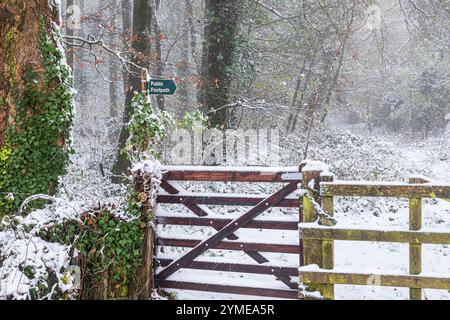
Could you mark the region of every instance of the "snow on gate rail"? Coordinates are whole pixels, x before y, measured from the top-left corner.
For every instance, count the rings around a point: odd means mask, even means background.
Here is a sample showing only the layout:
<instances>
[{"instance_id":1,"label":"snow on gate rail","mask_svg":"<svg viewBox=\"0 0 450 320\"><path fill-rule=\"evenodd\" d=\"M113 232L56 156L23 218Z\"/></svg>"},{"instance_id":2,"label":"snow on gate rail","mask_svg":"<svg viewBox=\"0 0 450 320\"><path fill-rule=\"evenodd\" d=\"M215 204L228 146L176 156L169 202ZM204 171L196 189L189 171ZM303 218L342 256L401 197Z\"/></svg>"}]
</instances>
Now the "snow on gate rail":
<instances>
[{"instance_id":1,"label":"snow on gate rail","mask_svg":"<svg viewBox=\"0 0 450 320\"><path fill-rule=\"evenodd\" d=\"M189 213L183 214L157 210L156 222L159 228L181 226L185 228L208 227L218 231L206 239L193 239L190 235L180 236L178 229L165 235L159 232L157 238L157 244L163 253L158 254L159 270L156 276L157 285L166 289L178 289L255 296L291 299L298 299L298 269L300 261L301 247L298 234L300 199L295 193L303 177L298 167L280 168L246 167L171 167L163 167L164 172L161 187L164 192L158 196L159 207L169 205L188 208ZM268 195L188 192L177 182L272 183L283 186L277 192ZM285 232L294 233L295 242L275 243L271 237L265 238L260 237L255 241L247 241L245 235L253 230ZM245 214L233 218L217 215L207 206L224 207L252 207ZM286 215L256 219L270 208L296 208L292 219L286 219ZM228 250L222 257L205 257L205 253L211 250ZM289 264L275 262L273 254L290 255ZM217 272L217 276L209 278L201 274L194 276L189 271L202 270L202 273ZM260 275L266 277L262 284L254 281L251 275ZM167 248L184 251L181 255L167 254ZM239 275L238 282L232 278L227 279L224 275L230 273Z\"/></svg>"}]
</instances>

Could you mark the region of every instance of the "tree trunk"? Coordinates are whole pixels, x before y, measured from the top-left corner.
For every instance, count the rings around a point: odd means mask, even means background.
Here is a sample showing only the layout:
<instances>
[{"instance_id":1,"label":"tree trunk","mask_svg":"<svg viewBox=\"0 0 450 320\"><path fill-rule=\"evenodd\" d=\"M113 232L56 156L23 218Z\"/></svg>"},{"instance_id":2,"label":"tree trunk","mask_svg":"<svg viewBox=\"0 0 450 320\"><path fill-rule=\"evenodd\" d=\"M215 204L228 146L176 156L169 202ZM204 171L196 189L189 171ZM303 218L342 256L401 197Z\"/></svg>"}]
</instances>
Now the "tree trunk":
<instances>
[{"instance_id":1,"label":"tree trunk","mask_svg":"<svg viewBox=\"0 0 450 320\"><path fill-rule=\"evenodd\" d=\"M153 0L151 3L153 15L152 20L154 31L155 45L156 57L155 55L156 60L155 71L156 77L162 79L165 67L165 63L162 57L162 46L161 42L163 37L163 34L158 21L157 16L157 12L159 9L159 1ZM160 110L165 110L165 100L166 100L164 95L156 95L156 102Z\"/></svg>"},{"instance_id":2,"label":"tree trunk","mask_svg":"<svg viewBox=\"0 0 450 320\"><path fill-rule=\"evenodd\" d=\"M148 69L150 68L151 56L151 42L150 42L152 22L152 10L149 1L145 0L134 0L133 5L133 22L132 49L133 53L131 59L135 64ZM119 140L119 146L120 148L117 162L114 169L114 173L117 175L128 174L128 171L131 164L126 154L125 155L122 151L126 145L129 136L125 126L130 120L133 112L132 101L134 95L134 91L140 91L141 85L141 77L140 79L141 70L137 70L133 67L133 72L126 77L126 96L125 109L123 123L124 127L122 129Z\"/></svg>"},{"instance_id":3,"label":"tree trunk","mask_svg":"<svg viewBox=\"0 0 450 320\"><path fill-rule=\"evenodd\" d=\"M68 159L69 149L68 145L72 118L72 97L71 92L72 80L67 66L63 64L63 53L58 48L59 32L53 23L59 24L59 8L51 5L51 1L45 0L26 1L22 0L2 0L0 5L0 152L0 190L13 193L15 199L6 201L0 194L0 215L15 210L26 197L40 193L52 193L56 189L58 176L64 173Z\"/></svg>"},{"instance_id":4,"label":"tree trunk","mask_svg":"<svg viewBox=\"0 0 450 320\"><path fill-rule=\"evenodd\" d=\"M181 104L183 108L188 108L190 104L188 85L188 79L190 74L189 69L189 63L190 65L189 56L189 48L190 44L189 35L189 24L188 20L189 12L189 4L188 0L185 0L185 8L184 12L185 18L183 22L183 33L181 38L182 42L182 47L180 51L181 56L177 68L177 72L180 82L178 86L178 90Z\"/></svg>"},{"instance_id":5,"label":"tree trunk","mask_svg":"<svg viewBox=\"0 0 450 320\"><path fill-rule=\"evenodd\" d=\"M118 94L119 70L115 62L114 57L110 56L109 59L109 73L110 81L109 86L110 104L109 113L114 123L118 114L118 104L119 98ZM112 6L110 12L111 18L110 25L113 30L117 30L118 28L117 18L115 10L116 10L117 2L116 0L112 0ZM113 32L110 37L110 43L116 46L116 38Z\"/></svg>"},{"instance_id":6,"label":"tree trunk","mask_svg":"<svg viewBox=\"0 0 450 320\"><path fill-rule=\"evenodd\" d=\"M202 89L200 90L199 99L200 106L203 112L209 115L210 123L213 127L227 128L227 121L229 112L225 106L230 102L231 95L230 88L232 81L232 70L236 47L236 38L239 28L239 19L242 5L242 1L238 0L205 0L205 17L202 66Z\"/></svg>"},{"instance_id":7,"label":"tree trunk","mask_svg":"<svg viewBox=\"0 0 450 320\"><path fill-rule=\"evenodd\" d=\"M124 42L129 43L132 35L132 3L129 1L122 1L122 31L123 29L122 37ZM129 78L129 74L126 68L123 67L122 71L125 97L128 97L129 92L133 93L133 88L131 88L131 84Z\"/></svg>"},{"instance_id":8,"label":"tree trunk","mask_svg":"<svg viewBox=\"0 0 450 320\"><path fill-rule=\"evenodd\" d=\"M197 36L199 36L196 29L194 22L194 10L193 6L191 2L192 0L185 0L185 9L186 21L188 25L191 41L190 46L192 59L195 64L196 69L199 76L201 73L201 61L199 61L199 56L197 52Z\"/></svg>"},{"instance_id":9,"label":"tree trunk","mask_svg":"<svg viewBox=\"0 0 450 320\"><path fill-rule=\"evenodd\" d=\"M289 115L287 127L286 128L288 132L293 131L292 129L294 120L294 118L299 112L300 108L298 108L295 111L297 114L293 113L298 99L298 95L300 90L301 84L304 77L303 73L304 73L306 67L307 59L308 58L305 58L301 69L299 75L297 79L296 88L293 95L292 101L290 107L291 110ZM306 57L310 56L308 54Z\"/></svg>"},{"instance_id":10,"label":"tree trunk","mask_svg":"<svg viewBox=\"0 0 450 320\"><path fill-rule=\"evenodd\" d=\"M66 35L70 37L74 37L74 26L68 24L68 14L74 14L74 0L67 0L66 7L66 13L65 11L66 18L65 20L66 22L65 26L66 30ZM73 71L74 63L74 50L73 46L67 46L67 54L66 52L67 63L71 68ZM71 38L68 42L72 42Z\"/></svg>"},{"instance_id":11,"label":"tree trunk","mask_svg":"<svg viewBox=\"0 0 450 320\"><path fill-rule=\"evenodd\" d=\"M303 111L305 114L305 128L307 128L308 119L306 116L307 110L305 110L304 105L304 101L307 95L308 88L313 72L313 67L316 61L317 55L320 49L316 47L313 54L311 61L308 67L308 72L304 81L303 87L300 99L298 103L297 102L298 107L294 118L291 123L291 126L289 132L293 132L296 130L300 116L300 113Z\"/></svg>"}]
</instances>

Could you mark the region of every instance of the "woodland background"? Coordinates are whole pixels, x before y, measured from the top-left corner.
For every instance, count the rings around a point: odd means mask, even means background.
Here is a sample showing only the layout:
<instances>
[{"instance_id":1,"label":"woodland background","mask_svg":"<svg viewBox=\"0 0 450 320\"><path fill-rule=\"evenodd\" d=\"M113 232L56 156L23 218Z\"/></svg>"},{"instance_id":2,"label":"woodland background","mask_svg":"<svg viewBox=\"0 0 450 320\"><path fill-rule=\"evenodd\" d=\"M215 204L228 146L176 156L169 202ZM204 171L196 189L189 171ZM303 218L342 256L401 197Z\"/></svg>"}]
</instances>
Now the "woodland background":
<instances>
[{"instance_id":1,"label":"woodland background","mask_svg":"<svg viewBox=\"0 0 450 320\"><path fill-rule=\"evenodd\" d=\"M129 120L131 92L140 86L138 72L125 60L149 68L152 77L175 79L180 89L174 97L154 97L153 104L180 117L183 112L199 110L210 117L211 125L234 129L272 127L305 139L314 114L316 123L329 123L338 126L349 124L370 133L374 131L420 139L443 132L448 122L450 92L449 87L449 16L450 4L444 0L421 1L411 0L385 1L354 0L350 1L318 0L285 1L281 0L215 1L186 0L182 1L75 1L62 2L66 12L66 42L78 44L69 48L69 63L74 69L77 109L77 122L83 125L76 131L80 138L74 139L80 148L94 148L91 153L97 166L101 163L107 172L114 166L117 142L124 145L123 122ZM118 175L124 168L119 166L115 171ZM79 13L82 21L74 20Z\"/></svg>"}]
</instances>

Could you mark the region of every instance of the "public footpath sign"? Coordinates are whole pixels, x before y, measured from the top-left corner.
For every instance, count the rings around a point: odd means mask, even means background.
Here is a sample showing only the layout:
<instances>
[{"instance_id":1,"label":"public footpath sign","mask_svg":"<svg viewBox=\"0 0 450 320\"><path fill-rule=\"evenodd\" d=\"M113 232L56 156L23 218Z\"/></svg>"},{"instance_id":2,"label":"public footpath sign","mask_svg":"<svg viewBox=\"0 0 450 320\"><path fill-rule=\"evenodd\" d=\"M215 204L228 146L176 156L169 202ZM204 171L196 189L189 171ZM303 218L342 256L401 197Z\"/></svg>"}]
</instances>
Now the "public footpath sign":
<instances>
[{"instance_id":1,"label":"public footpath sign","mask_svg":"<svg viewBox=\"0 0 450 320\"><path fill-rule=\"evenodd\" d=\"M172 80L156 80L151 79L153 80L149 80L147 84L148 92L151 95L174 95L177 89L177 87L174 81Z\"/></svg>"}]
</instances>

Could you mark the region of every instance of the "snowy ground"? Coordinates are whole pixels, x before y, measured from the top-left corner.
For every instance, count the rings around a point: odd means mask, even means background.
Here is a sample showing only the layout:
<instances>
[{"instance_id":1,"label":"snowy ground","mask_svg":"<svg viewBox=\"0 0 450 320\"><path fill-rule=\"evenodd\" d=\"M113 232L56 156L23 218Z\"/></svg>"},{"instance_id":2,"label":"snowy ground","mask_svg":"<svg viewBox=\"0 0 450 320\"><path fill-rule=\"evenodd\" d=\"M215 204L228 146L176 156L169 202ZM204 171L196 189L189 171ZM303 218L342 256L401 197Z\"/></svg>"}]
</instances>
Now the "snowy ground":
<instances>
[{"instance_id":1,"label":"snowy ground","mask_svg":"<svg viewBox=\"0 0 450 320\"><path fill-rule=\"evenodd\" d=\"M402 180L413 174L422 174L450 184L450 139L446 136L413 143L387 136L371 137L356 135L346 131L337 132L321 130L311 146L310 158L326 162L339 179L391 180ZM3 245L3 253L8 252L0 270L0 299L13 294L18 298L26 298L28 288L37 284L27 278L21 270L28 266L36 266L36 278L49 268L60 277L59 271L68 264L68 248L44 242L32 233L12 232L0 227L0 241ZM69 202L76 200L77 209L69 208L60 214L81 210L97 202L120 201L122 187L110 184L108 176L103 177L97 165L115 154L114 150L108 151L97 149L98 141L84 143L78 142L77 154L67 176L62 179L63 187L59 196ZM388 271L407 272L408 250L406 245L382 243L337 242L335 254L336 268L364 272ZM394 227L407 229L408 209L406 200L361 199L357 200L339 198L336 202L336 217L340 225L377 229ZM285 285L270 276L241 275L229 273L181 270L170 279L188 279L192 281L202 281L260 287L286 289ZM336 286L337 299L406 299L409 295L407 289L349 286ZM438 200L425 200L424 205L424 228L450 231L450 203ZM424 246L423 267L425 273L450 274L450 246ZM240 230L237 234L244 240L254 242L268 241L283 244L298 244L298 232L279 232L253 230L244 234ZM251 185L213 185L207 188L203 185L191 184L187 189L192 191L258 194L267 194L274 190L263 184ZM203 239L215 231L207 228L159 227L160 235ZM253 297L174 290L178 299L255 299ZM214 250L199 258L207 261L212 259L237 263L252 261L242 253ZM292 145L286 144L285 165L299 165L304 147L303 142L287 137ZM298 256L289 254L264 254L272 265L298 267ZM26 228L29 220L38 219L32 225L52 223L57 218L52 210L41 210L28 217L22 224ZM293 221L298 218L296 210L273 209L263 215L260 219L275 217ZM222 217L238 217L245 208L219 208L209 207L211 211ZM450 299L450 293L443 291L425 290L425 298L430 299ZM173 252L169 248L159 254L159 258L174 258L183 252ZM158 214L190 214L178 209L165 208ZM33 249L30 255L22 248L25 241ZM105 168L111 167L107 160Z\"/></svg>"},{"instance_id":2,"label":"snowy ground","mask_svg":"<svg viewBox=\"0 0 450 320\"><path fill-rule=\"evenodd\" d=\"M0 224L0 300L13 298L19 300L31 298L30 291L43 285L47 286L47 280L50 275L55 276L57 280L50 289L47 295L33 298L47 299L51 300L55 298L57 288L71 296L74 288L75 278L69 270L70 254L71 248L57 243L50 243L39 237L39 231L51 226L68 218L76 218L77 213L81 211L80 205L74 202L69 204L64 201L57 200L54 206L33 212L25 218L15 217L14 221L4 218Z\"/></svg>"},{"instance_id":3,"label":"snowy ground","mask_svg":"<svg viewBox=\"0 0 450 320\"><path fill-rule=\"evenodd\" d=\"M339 155L335 158L327 155L329 164L340 172L343 179L373 179L375 174L380 180L396 180L407 179L410 174L424 174L435 180L450 183L450 152L449 143L445 137L432 139L425 142L410 143L400 140L392 142L392 138L382 137L373 138L368 143L364 143L364 138L355 136L347 140L351 146L337 145L332 153ZM337 241L335 245L335 268L339 270L375 273L383 272L408 273L408 245L403 244ZM336 216L339 226L373 229L399 228L408 230L408 201L392 199L364 199L336 198ZM276 281L274 277L220 272L181 270L169 279L216 284L239 285L270 288L288 289L283 283ZM361 286L337 285L336 290L336 299L409 299L408 288L384 288L372 286ZM423 274L450 275L450 246L438 245L423 245ZM431 230L450 231L450 202L424 199L424 229ZM297 232L250 231L246 229L244 234L241 229L237 234L244 241L298 244ZM210 229L167 226L158 228L160 235L203 239L214 232ZM213 250L198 259L202 261L252 262L242 253ZM250 297L179 290L171 290L180 299L255 299ZM263 254L271 261L269 265L298 266L297 257L293 255ZM260 219L283 216L284 220L296 219L295 211L286 211L275 209L263 215ZM424 299L450 299L450 292L442 290L424 290ZM243 208L237 209L229 209L217 207L208 207L219 216L234 217L243 212ZM239 188L242 193L251 193L248 185L241 187L228 185L219 189L215 186L217 192L236 192ZM163 207L159 213L163 215L191 213L174 207ZM175 258L184 251L174 252L166 248L165 252L158 255L162 258ZM201 186L191 183L190 191L204 191ZM366 161L362 158L369 156L371 151L375 154ZM358 175L359 169L366 170L365 175ZM347 156L338 156L347 152Z\"/></svg>"}]
</instances>

